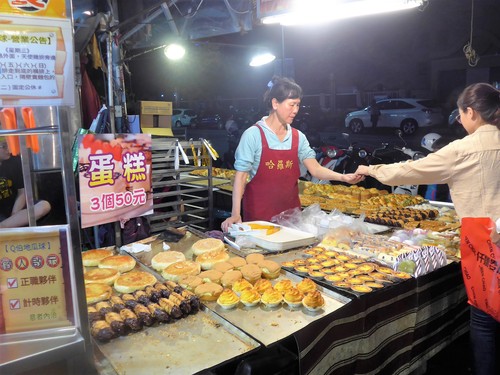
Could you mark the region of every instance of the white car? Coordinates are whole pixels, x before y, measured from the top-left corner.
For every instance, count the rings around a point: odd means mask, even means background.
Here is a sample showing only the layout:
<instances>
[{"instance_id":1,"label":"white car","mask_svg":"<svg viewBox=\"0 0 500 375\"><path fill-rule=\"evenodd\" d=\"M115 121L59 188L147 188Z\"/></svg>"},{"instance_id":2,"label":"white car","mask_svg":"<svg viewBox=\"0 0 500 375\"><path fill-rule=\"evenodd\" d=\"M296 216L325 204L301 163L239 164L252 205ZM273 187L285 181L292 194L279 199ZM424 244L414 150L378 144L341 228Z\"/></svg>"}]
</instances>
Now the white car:
<instances>
[{"instance_id":1,"label":"white car","mask_svg":"<svg viewBox=\"0 0 500 375\"><path fill-rule=\"evenodd\" d=\"M427 99L399 98L397 99L384 99L376 102L380 115L377 123L377 127L387 127L398 128L402 130L404 134L410 135L416 132L418 128L429 127L442 124L444 120L442 110L435 100ZM351 112L346 115L345 122L345 127L349 128L352 133L361 133L363 129L372 127L372 123L370 117L371 105L362 110Z\"/></svg>"},{"instance_id":2,"label":"white car","mask_svg":"<svg viewBox=\"0 0 500 375\"><path fill-rule=\"evenodd\" d=\"M172 116L172 127L176 127L178 128L182 126L187 126L191 125L192 121L196 119L197 115L195 111L191 109L173 109Z\"/></svg>"}]
</instances>

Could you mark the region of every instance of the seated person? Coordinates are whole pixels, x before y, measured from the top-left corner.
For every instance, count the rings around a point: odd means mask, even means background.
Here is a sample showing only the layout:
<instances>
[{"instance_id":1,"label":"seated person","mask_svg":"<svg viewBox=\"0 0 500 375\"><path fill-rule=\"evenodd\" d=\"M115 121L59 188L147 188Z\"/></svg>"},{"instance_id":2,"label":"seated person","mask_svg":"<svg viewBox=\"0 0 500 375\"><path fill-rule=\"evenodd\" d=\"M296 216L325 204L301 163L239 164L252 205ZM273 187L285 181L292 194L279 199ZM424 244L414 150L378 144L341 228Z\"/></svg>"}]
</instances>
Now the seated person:
<instances>
[{"instance_id":1,"label":"seated person","mask_svg":"<svg viewBox=\"0 0 500 375\"><path fill-rule=\"evenodd\" d=\"M26 198L22 173L22 166L20 156L11 156L5 137L0 137L0 228L11 228L27 226L29 224L28 211L26 207ZM50 212L51 208L50 204L46 201L37 201L34 207L34 213L36 221Z\"/></svg>"}]
</instances>

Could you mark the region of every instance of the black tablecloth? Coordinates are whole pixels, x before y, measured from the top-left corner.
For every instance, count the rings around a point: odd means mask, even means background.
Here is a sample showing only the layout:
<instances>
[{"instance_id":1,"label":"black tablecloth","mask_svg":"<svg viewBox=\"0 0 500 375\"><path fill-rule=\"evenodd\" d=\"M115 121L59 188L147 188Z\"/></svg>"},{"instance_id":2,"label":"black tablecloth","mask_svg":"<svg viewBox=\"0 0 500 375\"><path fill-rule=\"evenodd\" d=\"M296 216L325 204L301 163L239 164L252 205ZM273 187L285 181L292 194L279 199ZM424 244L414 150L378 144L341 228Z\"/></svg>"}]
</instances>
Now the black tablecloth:
<instances>
[{"instance_id":1,"label":"black tablecloth","mask_svg":"<svg viewBox=\"0 0 500 375\"><path fill-rule=\"evenodd\" d=\"M425 373L427 360L468 330L469 315L466 295L459 263L452 263L427 275L405 281L381 290L363 295L355 299L344 307L314 322L295 334L299 349L301 374L391 374Z\"/></svg>"}]
</instances>

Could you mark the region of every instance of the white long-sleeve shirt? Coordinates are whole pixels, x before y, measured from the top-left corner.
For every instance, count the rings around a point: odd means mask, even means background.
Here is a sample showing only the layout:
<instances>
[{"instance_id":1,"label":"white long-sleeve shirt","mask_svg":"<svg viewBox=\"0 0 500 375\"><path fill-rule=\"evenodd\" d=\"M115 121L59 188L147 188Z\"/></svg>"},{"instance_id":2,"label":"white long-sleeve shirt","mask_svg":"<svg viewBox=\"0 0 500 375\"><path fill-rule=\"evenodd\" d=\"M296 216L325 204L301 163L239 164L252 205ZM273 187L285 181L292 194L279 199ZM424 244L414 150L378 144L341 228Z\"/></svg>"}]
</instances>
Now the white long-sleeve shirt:
<instances>
[{"instance_id":1,"label":"white long-sleeve shirt","mask_svg":"<svg viewBox=\"0 0 500 375\"><path fill-rule=\"evenodd\" d=\"M388 185L445 183L449 185L451 197L459 217L489 217L494 221L500 217L500 131L495 125L482 125L474 133L453 142L422 159L409 162L384 165L374 165L369 167L369 172L371 176Z\"/></svg>"}]
</instances>

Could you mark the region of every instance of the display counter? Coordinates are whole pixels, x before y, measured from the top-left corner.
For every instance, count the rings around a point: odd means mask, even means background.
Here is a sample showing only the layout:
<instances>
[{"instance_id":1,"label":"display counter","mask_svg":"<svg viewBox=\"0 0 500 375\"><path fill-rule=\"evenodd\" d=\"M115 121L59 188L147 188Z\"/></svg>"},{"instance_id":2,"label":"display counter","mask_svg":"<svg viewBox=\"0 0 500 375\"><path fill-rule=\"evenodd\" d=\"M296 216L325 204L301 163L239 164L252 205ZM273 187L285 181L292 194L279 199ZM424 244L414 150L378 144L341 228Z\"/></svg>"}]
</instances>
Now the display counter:
<instances>
[{"instance_id":1,"label":"display counter","mask_svg":"<svg viewBox=\"0 0 500 375\"><path fill-rule=\"evenodd\" d=\"M311 313L301 309L294 311L285 306L269 309L265 307L249 308L242 306L232 310L224 310L214 302L206 302L202 311L170 324L148 327L139 332L114 339L107 343L94 342L98 372L102 374L124 374L130 371L147 368L149 373L237 373L265 373L265 362L276 372L312 374L381 373L394 374L425 373L426 361L467 330L468 310L459 263L452 262L447 265L424 276L401 281L372 293L360 294L344 293L334 288L320 287L326 301L325 307L318 312ZM140 242L151 244L151 251L132 254L141 265L162 279L155 271L150 269L152 256L163 250L163 241L156 236ZM169 243L170 250L185 251L188 258L190 246L203 235L193 228L178 242ZM280 364L276 359L276 349L284 346L291 351L289 359ZM286 253L266 255L266 259L279 259L301 249ZM297 281L303 278L283 270L282 276Z\"/></svg>"}]
</instances>

